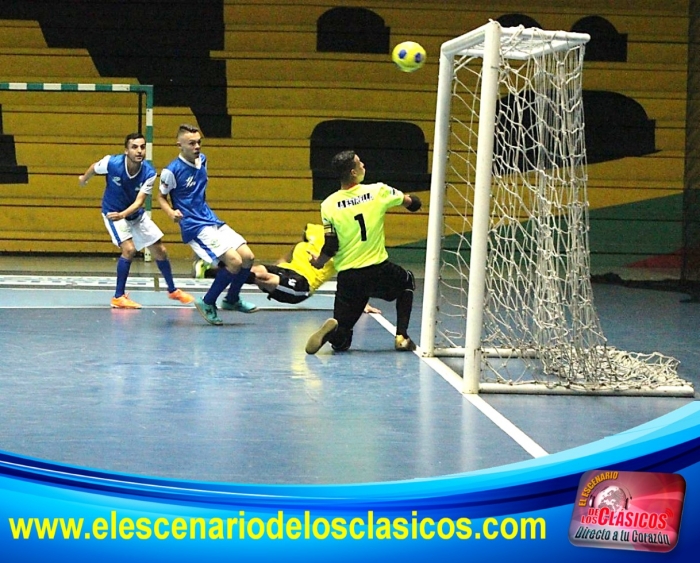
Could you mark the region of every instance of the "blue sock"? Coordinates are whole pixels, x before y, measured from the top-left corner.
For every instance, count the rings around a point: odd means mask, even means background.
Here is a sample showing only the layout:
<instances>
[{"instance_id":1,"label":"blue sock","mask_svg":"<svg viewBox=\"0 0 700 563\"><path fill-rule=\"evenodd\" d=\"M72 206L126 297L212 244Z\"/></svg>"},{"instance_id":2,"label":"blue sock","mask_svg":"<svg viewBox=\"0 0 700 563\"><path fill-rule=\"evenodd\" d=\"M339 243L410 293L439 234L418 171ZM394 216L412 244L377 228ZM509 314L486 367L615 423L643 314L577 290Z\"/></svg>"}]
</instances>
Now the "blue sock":
<instances>
[{"instance_id":1,"label":"blue sock","mask_svg":"<svg viewBox=\"0 0 700 563\"><path fill-rule=\"evenodd\" d=\"M171 264L169 260L156 260L156 264L163 276L166 282L168 289L170 293L174 292L176 289L174 282L172 273Z\"/></svg>"},{"instance_id":2,"label":"blue sock","mask_svg":"<svg viewBox=\"0 0 700 563\"><path fill-rule=\"evenodd\" d=\"M117 280L116 284L115 297L120 297L124 295L125 291L126 284L130 269L131 261L128 260L122 257L120 257L117 263Z\"/></svg>"},{"instance_id":3,"label":"blue sock","mask_svg":"<svg viewBox=\"0 0 700 563\"><path fill-rule=\"evenodd\" d=\"M240 296L240 291L243 285L247 280L250 274L251 270L250 268L242 268L234 277L230 284L225 300L231 303L235 303L239 300Z\"/></svg>"},{"instance_id":4,"label":"blue sock","mask_svg":"<svg viewBox=\"0 0 700 563\"><path fill-rule=\"evenodd\" d=\"M216 301L220 295L232 281L234 278L234 274L231 274L225 267L220 267L210 288L203 298L204 302L209 305L215 305Z\"/></svg>"}]
</instances>

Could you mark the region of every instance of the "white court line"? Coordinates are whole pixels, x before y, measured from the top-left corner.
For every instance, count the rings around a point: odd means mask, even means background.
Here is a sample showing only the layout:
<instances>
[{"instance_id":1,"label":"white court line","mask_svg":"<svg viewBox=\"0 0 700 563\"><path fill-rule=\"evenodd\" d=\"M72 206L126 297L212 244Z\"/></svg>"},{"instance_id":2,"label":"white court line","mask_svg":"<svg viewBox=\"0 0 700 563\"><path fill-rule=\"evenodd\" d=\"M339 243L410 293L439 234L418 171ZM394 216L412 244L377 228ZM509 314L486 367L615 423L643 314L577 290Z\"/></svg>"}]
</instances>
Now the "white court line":
<instances>
[{"instance_id":1,"label":"white court line","mask_svg":"<svg viewBox=\"0 0 700 563\"><path fill-rule=\"evenodd\" d=\"M422 361L441 376L460 393L468 401L527 452L535 458L542 457L548 455L546 451L526 434L478 395L462 393L463 381L461 377L438 358L423 357L419 347L414 352ZM393 335L396 331L396 327L380 314L370 314L373 318Z\"/></svg>"},{"instance_id":2,"label":"white court line","mask_svg":"<svg viewBox=\"0 0 700 563\"><path fill-rule=\"evenodd\" d=\"M107 288L114 288L116 276L65 276L55 275L47 276L25 275L0 275L0 287L40 289L45 288L66 288L70 289L87 288L96 288L100 289ZM158 287L166 288L165 279L156 275L150 276L140 276L132 275L127 281L127 289L153 289L157 286L155 280L158 279ZM178 287L183 288L207 289L211 284L211 280L200 280L192 278L181 278L175 277L174 281Z\"/></svg>"},{"instance_id":3,"label":"white court line","mask_svg":"<svg viewBox=\"0 0 700 563\"><path fill-rule=\"evenodd\" d=\"M22 309L26 310L47 309L69 309L73 310L92 309L108 309L116 311L146 311L156 309L192 309L192 307L172 305L152 305L144 306L140 309L134 309L112 308L108 305L100 305L46 305L48 306L40 305L0 305L0 309Z\"/></svg>"}]
</instances>

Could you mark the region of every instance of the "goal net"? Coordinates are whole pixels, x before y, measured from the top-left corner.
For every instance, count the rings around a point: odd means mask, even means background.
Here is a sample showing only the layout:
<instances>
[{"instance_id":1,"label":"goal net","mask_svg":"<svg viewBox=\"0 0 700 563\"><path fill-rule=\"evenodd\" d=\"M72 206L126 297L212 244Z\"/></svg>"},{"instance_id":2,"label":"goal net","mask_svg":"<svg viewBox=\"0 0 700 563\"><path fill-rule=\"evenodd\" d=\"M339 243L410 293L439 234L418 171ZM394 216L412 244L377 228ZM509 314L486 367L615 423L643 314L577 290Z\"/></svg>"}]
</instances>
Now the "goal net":
<instances>
[{"instance_id":1,"label":"goal net","mask_svg":"<svg viewBox=\"0 0 700 563\"><path fill-rule=\"evenodd\" d=\"M436 117L421 342L424 355L463 357L463 392L514 392L693 395L692 386L677 376L678 360L657 353L645 354L621 351L607 344L594 306L590 276L582 78L584 47L589 35L531 28L503 28L495 21L443 44L441 52Z\"/></svg>"}]
</instances>

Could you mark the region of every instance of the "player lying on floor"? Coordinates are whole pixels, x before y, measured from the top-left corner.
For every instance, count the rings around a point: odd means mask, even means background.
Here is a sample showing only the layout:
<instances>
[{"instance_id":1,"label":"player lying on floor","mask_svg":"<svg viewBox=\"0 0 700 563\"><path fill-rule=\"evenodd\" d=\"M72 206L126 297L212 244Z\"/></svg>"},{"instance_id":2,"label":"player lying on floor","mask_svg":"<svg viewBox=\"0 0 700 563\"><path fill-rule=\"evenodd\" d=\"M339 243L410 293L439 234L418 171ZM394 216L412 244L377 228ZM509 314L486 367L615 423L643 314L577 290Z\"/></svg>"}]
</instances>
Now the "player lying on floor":
<instances>
[{"instance_id":1,"label":"player lying on floor","mask_svg":"<svg viewBox=\"0 0 700 563\"><path fill-rule=\"evenodd\" d=\"M324 231L322 225L314 224L307 224L303 234L303 240L295 245L290 255L272 265L253 265L247 283L254 284L264 292L268 294L268 298L284 303L297 304L306 300L324 283L332 278L336 273L331 259L322 269L313 268L310 260L318 255L324 243ZM216 269L201 259L194 262L194 274L196 278L206 278L215 276ZM381 311L368 304L365 308L365 313L380 313Z\"/></svg>"}]
</instances>

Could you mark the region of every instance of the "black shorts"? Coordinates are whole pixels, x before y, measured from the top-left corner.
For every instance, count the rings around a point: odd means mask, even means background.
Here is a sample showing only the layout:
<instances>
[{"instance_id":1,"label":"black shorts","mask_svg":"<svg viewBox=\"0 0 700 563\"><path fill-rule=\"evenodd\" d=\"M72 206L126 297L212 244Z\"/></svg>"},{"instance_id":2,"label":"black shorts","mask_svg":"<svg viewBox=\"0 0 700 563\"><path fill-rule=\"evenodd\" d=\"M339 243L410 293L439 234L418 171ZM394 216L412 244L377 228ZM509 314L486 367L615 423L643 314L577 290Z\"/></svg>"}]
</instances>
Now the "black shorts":
<instances>
[{"instance_id":1,"label":"black shorts","mask_svg":"<svg viewBox=\"0 0 700 563\"><path fill-rule=\"evenodd\" d=\"M352 328L362 314L364 307L370 298L377 298L387 301L394 301L406 291L415 289L413 275L404 268L389 261L380 264L358 269L343 270L337 274L337 287L334 305L334 316L342 327Z\"/></svg>"},{"instance_id":2,"label":"black shorts","mask_svg":"<svg viewBox=\"0 0 700 563\"><path fill-rule=\"evenodd\" d=\"M339 272L337 278L337 295L350 299L360 299L378 298L388 301L394 301L407 289L412 288L413 279L409 272L402 267L386 260L383 263L359 269L352 269Z\"/></svg>"},{"instance_id":3,"label":"black shorts","mask_svg":"<svg viewBox=\"0 0 700 563\"><path fill-rule=\"evenodd\" d=\"M307 299L311 294L310 286L307 279L296 272L292 270L272 265L266 265L265 268L272 274L278 275L280 279L279 286L272 292L268 292L268 299L272 299L280 302L292 304L297 304Z\"/></svg>"}]
</instances>

